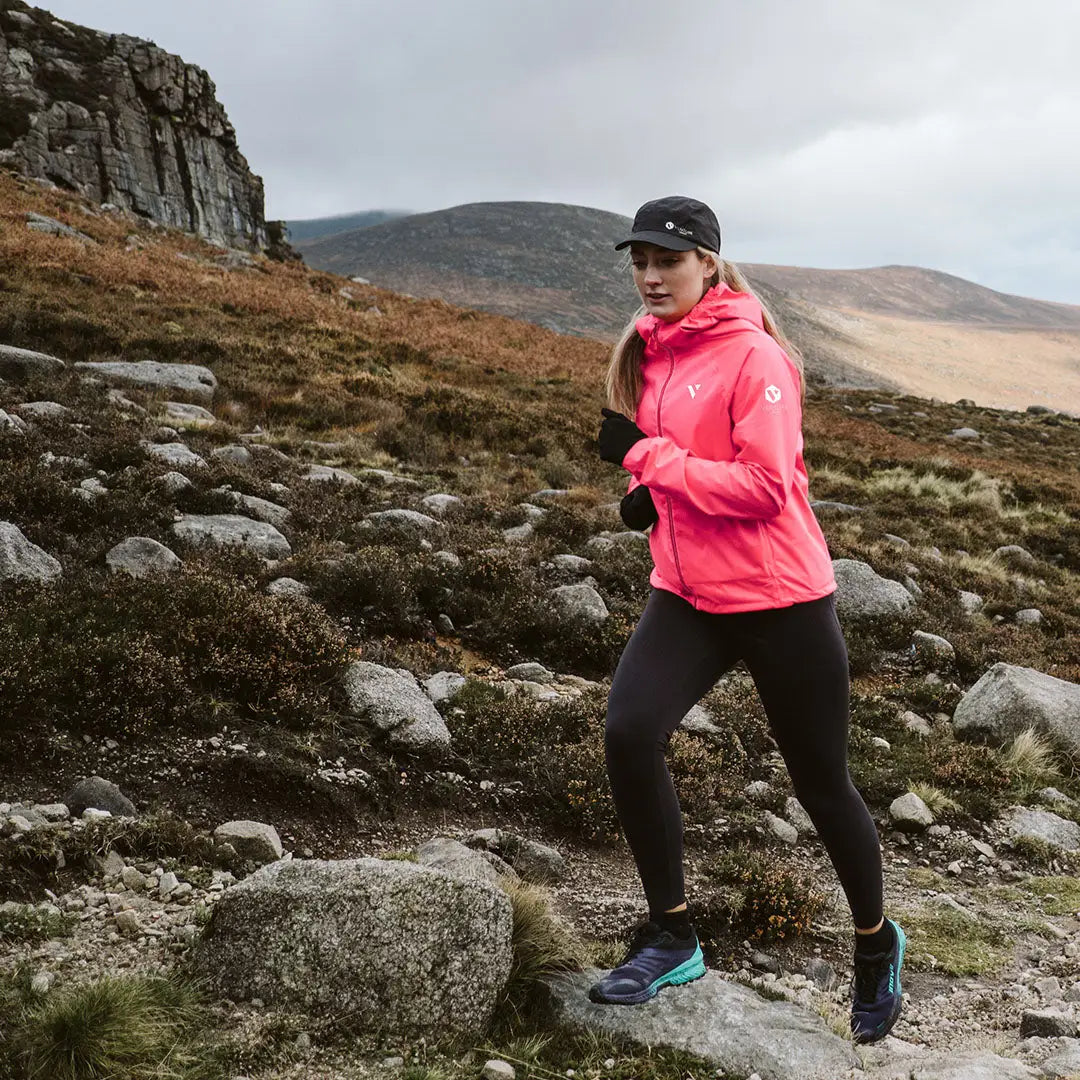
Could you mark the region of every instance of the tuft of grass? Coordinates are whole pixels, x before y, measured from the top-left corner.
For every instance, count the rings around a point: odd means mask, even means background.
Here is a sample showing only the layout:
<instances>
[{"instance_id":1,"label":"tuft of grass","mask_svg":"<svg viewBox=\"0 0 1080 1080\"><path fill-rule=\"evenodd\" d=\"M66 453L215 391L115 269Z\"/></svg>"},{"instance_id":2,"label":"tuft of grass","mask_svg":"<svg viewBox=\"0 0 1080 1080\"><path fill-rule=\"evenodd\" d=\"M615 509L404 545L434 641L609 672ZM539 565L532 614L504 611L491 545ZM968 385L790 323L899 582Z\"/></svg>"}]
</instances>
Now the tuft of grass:
<instances>
[{"instance_id":1,"label":"tuft of grass","mask_svg":"<svg viewBox=\"0 0 1080 1080\"><path fill-rule=\"evenodd\" d=\"M914 782L909 785L909 790L921 798L935 818L945 813L962 811L961 805L938 788L930 784L922 782Z\"/></svg>"},{"instance_id":2,"label":"tuft of grass","mask_svg":"<svg viewBox=\"0 0 1080 1080\"><path fill-rule=\"evenodd\" d=\"M903 466L897 466L879 471L864 484L865 491L873 496L897 493L911 496L949 512L959 510L979 510L1000 517L1004 510L1003 497L1009 494L1007 485L999 478L990 476L976 469L964 479L951 478L933 470L923 472Z\"/></svg>"},{"instance_id":3,"label":"tuft of grass","mask_svg":"<svg viewBox=\"0 0 1080 1080\"><path fill-rule=\"evenodd\" d=\"M117 976L59 990L49 995L43 1003L26 1007L10 1040L23 1077L56 1080L98 1080L105 1077L123 1077L127 1080L214 1080L225 1075L201 1037L202 1007L196 988L175 977Z\"/></svg>"},{"instance_id":4,"label":"tuft of grass","mask_svg":"<svg viewBox=\"0 0 1080 1080\"><path fill-rule=\"evenodd\" d=\"M1033 728L1029 727L1018 734L1004 752L1003 761L1004 767L1019 780L1032 784L1036 784L1045 779L1058 776L1060 772L1055 760L1055 752L1049 740Z\"/></svg>"},{"instance_id":5,"label":"tuft of grass","mask_svg":"<svg viewBox=\"0 0 1080 1080\"><path fill-rule=\"evenodd\" d=\"M586 951L580 939L552 910L549 893L543 887L504 878L500 883L510 900L513 908L513 929L512 936L513 958L508 982L496 1011L496 1026L507 1032L521 1032L527 1025L530 1018L542 1013L546 994L543 981L546 976L582 970L586 959Z\"/></svg>"}]
</instances>

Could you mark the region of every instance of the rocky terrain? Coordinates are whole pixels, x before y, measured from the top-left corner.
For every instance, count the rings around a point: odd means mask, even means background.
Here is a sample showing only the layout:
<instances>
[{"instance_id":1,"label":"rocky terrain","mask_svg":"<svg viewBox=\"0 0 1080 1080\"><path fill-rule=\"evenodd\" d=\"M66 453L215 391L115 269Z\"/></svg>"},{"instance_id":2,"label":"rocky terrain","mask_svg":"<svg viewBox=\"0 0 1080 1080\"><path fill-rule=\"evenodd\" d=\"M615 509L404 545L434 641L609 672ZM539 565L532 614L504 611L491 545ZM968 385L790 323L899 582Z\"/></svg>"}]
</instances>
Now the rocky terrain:
<instances>
[{"instance_id":1,"label":"rocky terrain","mask_svg":"<svg viewBox=\"0 0 1080 1080\"><path fill-rule=\"evenodd\" d=\"M1023 408L1032 403L1080 414L1080 307L1009 296L936 270L899 266L842 271L739 262L741 268L803 354L810 377L833 385L887 389L948 399L969 398L983 405ZM612 250L615 239L629 231L630 219L603 211L559 204L508 202L469 204L306 240L298 245L312 265L402 291L526 319L559 331L615 340L638 303L622 258Z\"/></svg>"},{"instance_id":2,"label":"rocky terrain","mask_svg":"<svg viewBox=\"0 0 1080 1080\"><path fill-rule=\"evenodd\" d=\"M262 180L251 172L238 146L236 135L207 73L149 42L124 35L110 35L53 17L48 11L14 0L0 0L0 164L57 184L99 203L112 204L157 223L191 231L217 244L263 251L269 244Z\"/></svg>"},{"instance_id":3,"label":"rocky terrain","mask_svg":"<svg viewBox=\"0 0 1080 1080\"><path fill-rule=\"evenodd\" d=\"M1021 412L897 394L810 388L804 423L813 502L832 551L852 675L851 769L883 836L887 909L909 932L904 1015L883 1045L857 1050L846 1036L851 926L831 869L788 780L747 672L736 666L686 718L669 755L686 818L688 889L710 969L706 978L632 1009L593 1007L581 992L596 970L617 962L627 930L644 913L639 883L613 817L603 766L603 711L610 675L647 594L647 537L622 529L615 509L626 480L594 452L604 351L587 341L257 257L247 259L32 182L0 175L0 1075L55 1071L61 1038L113 1025L112 1051L79 1036L81 1079L96 1055L120 1075L234 1078L403 1076L413 1080L498 1076L938 1079L1075 1075L1080 1047L1080 788L1074 767L1080 738L1080 423L1042 406Z\"/></svg>"}]
</instances>

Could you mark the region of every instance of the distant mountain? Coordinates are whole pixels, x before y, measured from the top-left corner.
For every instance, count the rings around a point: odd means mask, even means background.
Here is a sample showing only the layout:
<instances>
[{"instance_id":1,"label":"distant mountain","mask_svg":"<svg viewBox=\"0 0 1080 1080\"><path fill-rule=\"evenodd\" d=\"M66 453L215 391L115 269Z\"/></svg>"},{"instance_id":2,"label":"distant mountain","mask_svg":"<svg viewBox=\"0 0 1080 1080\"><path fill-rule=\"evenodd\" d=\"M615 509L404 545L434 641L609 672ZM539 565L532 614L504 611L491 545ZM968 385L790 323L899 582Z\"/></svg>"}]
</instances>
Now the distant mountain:
<instances>
[{"instance_id":1,"label":"distant mountain","mask_svg":"<svg viewBox=\"0 0 1080 1080\"><path fill-rule=\"evenodd\" d=\"M309 219L299 219L286 222L289 232L290 240L296 247L302 242L342 232L366 228L404 217L409 216L411 212L403 210L373 210L364 212Z\"/></svg>"},{"instance_id":2,"label":"distant mountain","mask_svg":"<svg viewBox=\"0 0 1080 1080\"><path fill-rule=\"evenodd\" d=\"M295 244L312 266L348 275L362 275L377 284L419 296L436 296L455 303L525 319L558 331L609 338L636 307L636 293L625 274L617 268L622 259L612 248L613 238L626 230L630 221L618 214L563 204L524 202L473 203L431 213L418 214L374 226Z\"/></svg>"},{"instance_id":3,"label":"distant mountain","mask_svg":"<svg viewBox=\"0 0 1080 1080\"><path fill-rule=\"evenodd\" d=\"M954 400L963 396L985 404L1012 406L1041 403L1072 410L1080 409L1080 307L1011 296L935 270L900 265L846 271L741 263L742 270L804 357L809 376L832 384L877 387ZM631 224L628 218L597 209L555 203L497 202L468 204L436 212L413 215L296 244L310 265L349 276L360 275L383 287L527 320L561 332L614 340L639 303L622 259L611 245Z\"/></svg>"}]
</instances>

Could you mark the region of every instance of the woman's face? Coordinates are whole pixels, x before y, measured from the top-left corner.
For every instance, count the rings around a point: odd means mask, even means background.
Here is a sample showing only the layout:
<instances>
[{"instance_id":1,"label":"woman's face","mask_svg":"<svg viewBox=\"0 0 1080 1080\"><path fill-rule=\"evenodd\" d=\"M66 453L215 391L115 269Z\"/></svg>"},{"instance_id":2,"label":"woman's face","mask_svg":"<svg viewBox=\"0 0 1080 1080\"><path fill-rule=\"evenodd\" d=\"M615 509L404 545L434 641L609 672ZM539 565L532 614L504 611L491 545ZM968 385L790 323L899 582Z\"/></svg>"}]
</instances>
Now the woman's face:
<instances>
[{"instance_id":1,"label":"woman's face","mask_svg":"<svg viewBox=\"0 0 1080 1080\"><path fill-rule=\"evenodd\" d=\"M631 263L633 270L633 278L647 312L666 322L677 321L689 312L702 297L716 268L711 261L704 258L696 251L676 251L649 243L635 242L631 246Z\"/></svg>"}]
</instances>

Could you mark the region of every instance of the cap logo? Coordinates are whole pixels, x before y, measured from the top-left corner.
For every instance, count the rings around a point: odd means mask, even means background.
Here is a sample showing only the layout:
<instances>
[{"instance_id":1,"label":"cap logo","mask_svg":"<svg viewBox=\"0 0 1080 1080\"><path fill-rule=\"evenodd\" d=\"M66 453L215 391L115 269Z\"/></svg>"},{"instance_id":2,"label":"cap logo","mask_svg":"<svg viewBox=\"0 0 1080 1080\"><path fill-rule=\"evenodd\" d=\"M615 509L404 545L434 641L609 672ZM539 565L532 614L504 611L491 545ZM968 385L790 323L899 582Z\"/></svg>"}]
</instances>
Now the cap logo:
<instances>
[{"instance_id":1,"label":"cap logo","mask_svg":"<svg viewBox=\"0 0 1080 1080\"><path fill-rule=\"evenodd\" d=\"M665 227L669 230L671 230L675 228L673 221L669 221L665 223Z\"/></svg>"}]
</instances>

